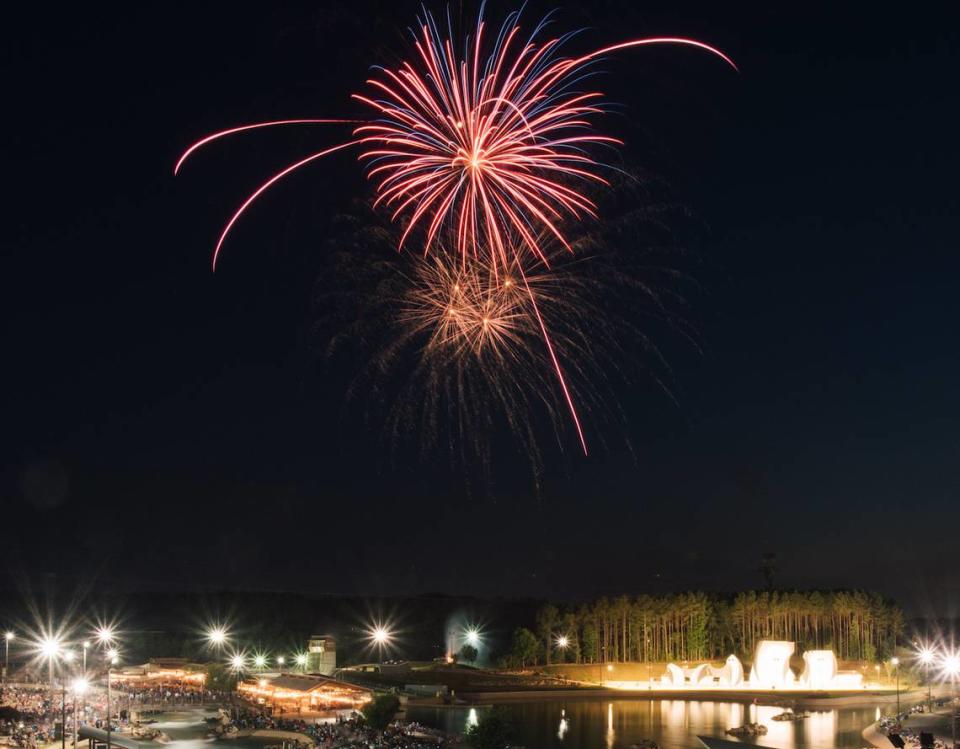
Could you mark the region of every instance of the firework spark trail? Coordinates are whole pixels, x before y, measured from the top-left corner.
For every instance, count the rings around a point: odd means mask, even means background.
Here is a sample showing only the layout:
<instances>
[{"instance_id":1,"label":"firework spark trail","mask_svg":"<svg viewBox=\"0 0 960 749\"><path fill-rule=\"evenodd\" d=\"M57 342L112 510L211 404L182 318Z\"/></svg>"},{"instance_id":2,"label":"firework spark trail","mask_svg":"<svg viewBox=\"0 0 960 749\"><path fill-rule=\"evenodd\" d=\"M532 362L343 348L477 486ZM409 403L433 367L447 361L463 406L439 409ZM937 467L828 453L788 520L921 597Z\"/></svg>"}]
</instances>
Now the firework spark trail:
<instances>
[{"instance_id":1,"label":"firework spark trail","mask_svg":"<svg viewBox=\"0 0 960 749\"><path fill-rule=\"evenodd\" d=\"M212 260L212 267L215 272L219 253L225 240L233 225L251 204L264 192L275 183L290 173L311 162L337 151L356 145L356 141L350 141L313 154L295 163L288 166L276 174L264 183L246 199L233 215L224 228L217 243Z\"/></svg>"},{"instance_id":2,"label":"firework spark trail","mask_svg":"<svg viewBox=\"0 0 960 749\"><path fill-rule=\"evenodd\" d=\"M288 119L284 120L271 121L256 123L235 127L208 135L191 145L181 156L174 167L173 172L176 176L182 165L194 151L214 140L237 133L261 128L294 124L356 124L359 120L351 119Z\"/></svg>"},{"instance_id":3,"label":"firework spark trail","mask_svg":"<svg viewBox=\"0 0 960 749\"><path fill-rule=\"evenodd\" d=\"M531 289L526 275L521 266L519 269L535 315L556 374L573 421L585 456L589 454L588 448L576 408L565 380L561 366L555 352L548 332Z\"/></svg>"}]
</instances>

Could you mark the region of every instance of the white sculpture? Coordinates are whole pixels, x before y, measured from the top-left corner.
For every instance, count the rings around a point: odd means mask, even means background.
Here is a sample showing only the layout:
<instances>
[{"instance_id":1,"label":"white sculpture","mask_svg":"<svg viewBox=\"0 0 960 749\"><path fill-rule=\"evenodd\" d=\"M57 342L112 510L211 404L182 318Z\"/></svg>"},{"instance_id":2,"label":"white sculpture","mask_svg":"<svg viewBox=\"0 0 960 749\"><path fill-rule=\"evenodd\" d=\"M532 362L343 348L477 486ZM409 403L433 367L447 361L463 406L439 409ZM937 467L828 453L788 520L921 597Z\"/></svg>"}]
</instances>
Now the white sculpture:
<instances>
[{"instance_id":1,"label":"white sculpture","mask_svg":"<svg viewBox=\"0 0 960 749\"><path fill-rule=\"evenodd\" d=\"M685 674L683 669L675 663L669 663L666 668L666 672L663 678L674 686L684 686L685 682Z\"/></svg>"},{"instance_id":2,"label":"white sculpture","mask_svg":"<svg viewBox=\"0 0 960 749\"><path fill-rule=\"evenodd\" d=\"M802 686L812 689L826 689L835 685L838 672L837 658L832 650L812 650L804 652L803 657L805 666L801 679Z\"/></svg>"},{"instance_id":3,"label":"white sculpture","mask_svg":"<svg viewBox=\"0 0 960 749\"><path fill-rule=\"evenodd\" d=\"M754 656L750 679L751 686L755 688L780 689L793 687L795 678L789 664L790 658L794 652L795 646L794 642L784 641L763 640L758 643Z\"/></svg>"},{"instance_id":4,"label":"white sculpture","mask_svg":"<svg viewBox=\"0 0 960 749\"><path fill-rule=\"evenodd\" d=\"M709 664L701 664L686 671L687 678L690 684L695 686L705 684L712 685L713 677L712 669Z\"/></svg>"},{"instance_id":5,"label":"white sculpture","mask_svg":"<svg viewBox=\"0 0 960 749\"><path fill-rule=\"evenodd\" d=\"M744 677L743 666L739 659L734 655L730 655L726 660L724 665L717 674L719 685L725 687L737 687L743 684Z\"/></svg>"}]
</instances>

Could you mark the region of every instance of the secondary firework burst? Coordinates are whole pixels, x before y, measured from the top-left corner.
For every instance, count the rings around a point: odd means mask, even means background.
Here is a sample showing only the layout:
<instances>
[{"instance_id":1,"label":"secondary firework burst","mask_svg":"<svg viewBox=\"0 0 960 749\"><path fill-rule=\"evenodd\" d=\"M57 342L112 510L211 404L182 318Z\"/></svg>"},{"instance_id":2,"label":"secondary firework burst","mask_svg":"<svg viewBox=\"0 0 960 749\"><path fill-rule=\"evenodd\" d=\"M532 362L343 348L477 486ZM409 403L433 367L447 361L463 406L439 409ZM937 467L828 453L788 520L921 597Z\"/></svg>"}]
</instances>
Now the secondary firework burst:
<instances>
[{"instance_id":1,"label":"secondary firework burst","mask_svg":"<svg viewBox=\"0 0 960 749\"><path fill-rule=\"evenodd\" d=\"M635 388L641 381L672 396L677 386L659 345L666 341L688 341L696 351L697 340L684 299L697 288L685 271L686 255L670 248L685 231L682 212L659 204L637 209L641 189L619 184L622 191L633 189L627 212L615 208L605 225L573 234L574 256L555 242L543 241L552 267L528 259L526 268L516 262L498 274L478 260L463 267L452 237L446 237L429 257L415 262L394 252L398 233L369 211L340 221L341 230L322 247L331 264L317 288L318 336L325 341L324 358L337 359L335 374L352 371L343 418L357 422L357 408L383 433L383 454L402 464L410 439L422 458L444 449L458 468L492 486L497 481L491 466L520 458L531 470L535 486L551 444L562 452L574 429L564 391L558 385L552 353L562 365L568 392L583 416L584 426L599 444L630 429L617 395L625 386ZM552 355L542 330L548 329Z\"/></svg>"},{"instance_id":2,"label":"secondary firework burst","mask_svg":"<svg viewBox=\"0 0 960 749\"><path fill-rule=\"evenodd\" d=\"M530 330L529 298L509 274L499 276L490 269L474 263L465 267L445 253L437 253L414 269L414 284L400 311L399 320L428 335L428 347L444 350L446 354L456 356L488 356L504 361L515 357L513 348L526 345Z\"/></svg>"}]
</instances>

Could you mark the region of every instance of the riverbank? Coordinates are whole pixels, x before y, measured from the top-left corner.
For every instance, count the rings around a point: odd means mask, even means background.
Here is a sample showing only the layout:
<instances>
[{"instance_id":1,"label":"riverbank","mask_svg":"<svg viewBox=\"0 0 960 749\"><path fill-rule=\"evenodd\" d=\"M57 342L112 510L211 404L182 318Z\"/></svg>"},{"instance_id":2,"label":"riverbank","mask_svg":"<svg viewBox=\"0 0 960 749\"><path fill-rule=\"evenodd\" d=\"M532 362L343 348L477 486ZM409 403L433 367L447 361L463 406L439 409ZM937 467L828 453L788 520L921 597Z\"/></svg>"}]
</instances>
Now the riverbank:
<instances>
[{"instance_id":1,"label":"riverbank","mask_svg":"<svg viewBox=\"0 0 960 749\"><path fill-rule=\"evenodd\" d=\"M934 738L947 746L951 745L953 739L951 733L951 721L952 709L929 713L913 714L902 724L903 731L915 734L925 732L933 734ZM891 745L886 733L880 727L879 722L875 722L863 730L863 738L877 749L888 749Z\"/></svg>"},{"instance_id":2,"label":"riverbank","mask_svg":"<svg viewBox=\"0 0 960 749\"><path fill-rule=\"evenodd\" d=\"M505 703L584 700L601 698L609 700L646 699L689 701L703 701L756 702L763 705L787 704L800 708L818 709L842 706L849 707L862 705L895 704L897 700L896 691L884 689L873 689L827 692L821 691L691 689L643 689L585 688L567 689L557 688L545 690L530 689L526 690L461 692L456 696L468 706ZM920 701L926 694L920 690L902 691L898 694L901 702ZM418 701L411 697L409 705L430 705L429 700Z\"/></svg>"}]
</instances>

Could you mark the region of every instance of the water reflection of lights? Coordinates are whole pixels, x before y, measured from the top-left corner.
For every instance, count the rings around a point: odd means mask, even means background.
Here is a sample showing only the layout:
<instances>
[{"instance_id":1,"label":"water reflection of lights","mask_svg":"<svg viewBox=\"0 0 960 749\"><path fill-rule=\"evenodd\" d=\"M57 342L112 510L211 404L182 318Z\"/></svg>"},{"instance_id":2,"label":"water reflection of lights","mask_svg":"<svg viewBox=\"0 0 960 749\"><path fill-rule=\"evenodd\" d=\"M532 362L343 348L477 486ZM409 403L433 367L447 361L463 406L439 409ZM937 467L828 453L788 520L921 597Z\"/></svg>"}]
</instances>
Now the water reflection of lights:
<instances>
[{"instance_id":1,"label":"water reflection of lights","mask_svg":"<svg viewBox=\"0 0 960 749\"><path fill-rule=\"evenodd\" d=\"M565 709L561 709L561 717L558 728L557 738L562 741L565 737L569 730L569 724L565 716Z\"/></svg>"},{"instance_id":2,"label":"water reflection of lights","mask_svg":"<svg viewBox=\"0 0 960 749\"><path fill-rule=\"evenodd\" d=\"M476 708L470 708L466 720L466 729L468 729L479 724L478 714Z\"/></svg>"},{"instance_id":3,"label":"water reflection of lights","mask_svg":"<svg viewBox=\"0 0 960 749\"><path fill-rule=\"evenodd\" d=\"M829 746L835 738L838 729L837 722L837 712L833 710L813 711L809 717L802 721L805 741L812 746Z\"/></svg>"},{"instance_id":4,"label":"water reflection of lights","mask_svg":"<svg viewBox=\"0 0 960 749\"><path fill-rule=\"evenodd\" d=\"M615 742L616 736L613 724L613 704L608 702L607 721L606 743L607 749L613 749Z\"/></svg>"}]
</instances>

